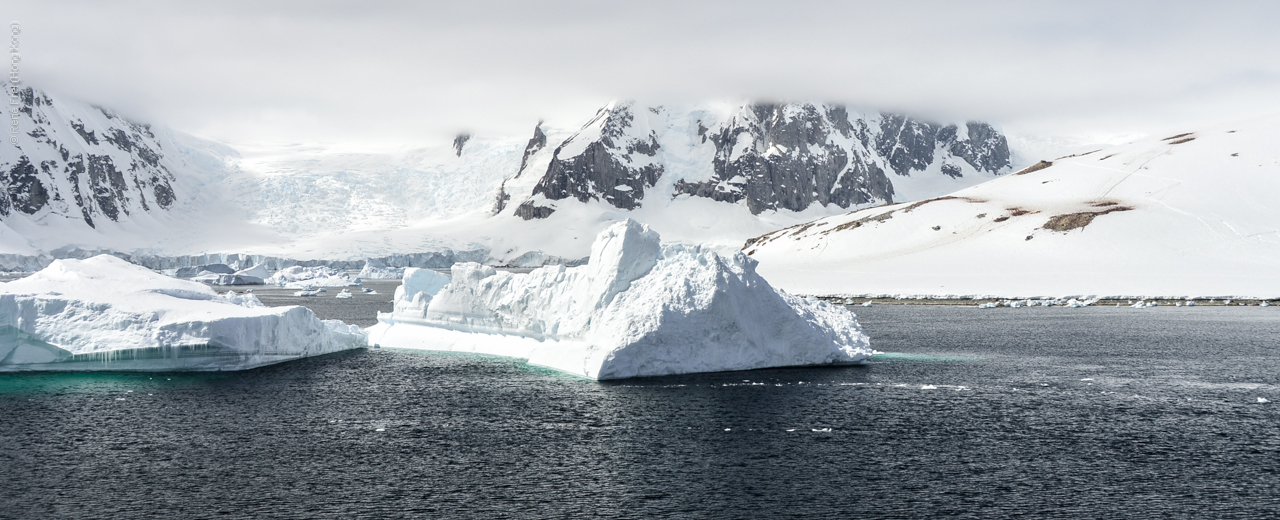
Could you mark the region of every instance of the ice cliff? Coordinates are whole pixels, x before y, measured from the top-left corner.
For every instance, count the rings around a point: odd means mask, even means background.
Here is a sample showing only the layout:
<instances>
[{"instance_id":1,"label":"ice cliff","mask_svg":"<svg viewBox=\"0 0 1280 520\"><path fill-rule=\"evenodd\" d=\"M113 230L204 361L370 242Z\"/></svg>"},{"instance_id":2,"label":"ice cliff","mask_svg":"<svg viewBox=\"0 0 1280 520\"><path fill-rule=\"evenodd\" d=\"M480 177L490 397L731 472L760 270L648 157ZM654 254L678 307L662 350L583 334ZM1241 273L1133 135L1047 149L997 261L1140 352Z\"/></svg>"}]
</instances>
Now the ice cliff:
<instances>
[{"instance_id":1,"label":"ice cliff","mask_svg":"<svg viewBox=\"0 0 1280 520\"><path fill-rule=\"evenodd\" d=\"M661 244L657 232L628 219L603 230L593 242L589 264L577 267L548 266L520 275L469 262L453 265L451 281L427 270L408 269L392 313L379 313L379 324L369 329L370 343L388 347L475 352L528 359L532 363L595 379L607 379L790 366L859 363L871 355L869 344L854 315L842 308L804 299L775 290L755 272L756 262L741 253L728 258L698 247Z\"/></svg>"},{"instance_id":2,"label":"ice cliff","mask_svg":"<svg viewBox=\"0 0 1280 520\"><path fill-rule=\"evenodd\" d=\"M203 284L170 278L106 254L85 260L59 260L29 277L0 285L0 372L48 370L67 371L103 370L116 371L206 371L239 370L305 357L363 347L365 338L358 328L335 321L322 321L303 306L265 308L251 295L219 294Z\"/></svg>"}]
</instances>

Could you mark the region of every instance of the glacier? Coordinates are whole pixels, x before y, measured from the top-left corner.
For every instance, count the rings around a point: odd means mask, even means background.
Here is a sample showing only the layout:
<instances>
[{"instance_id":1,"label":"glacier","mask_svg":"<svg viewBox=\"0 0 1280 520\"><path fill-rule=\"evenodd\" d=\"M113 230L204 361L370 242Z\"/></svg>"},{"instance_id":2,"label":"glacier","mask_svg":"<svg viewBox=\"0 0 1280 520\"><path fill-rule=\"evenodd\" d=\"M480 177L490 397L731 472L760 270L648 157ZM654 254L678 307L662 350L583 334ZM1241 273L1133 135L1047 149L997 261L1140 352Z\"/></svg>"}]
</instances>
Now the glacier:
<instances>
[{"instance_id":1,"label":"glacier","mask_svg":"<svg viewBox=\"0 0 1280 520\"><path fill-rule=\"evenodd\" d=\"M467 352L520 358L534 364L597 380L793 366L857 364L874 354L854 314L840 307L804 299L777 290L755 272L756 262L742 253L725 257L703 247L661 243L659 235L647 226L629 219L609 225L592 243L588 264L579 267L547 266L525 273L504 272L478 263L455 263L449 277L425 269L407 269L392 313L378 313L379 323L368 330L370 346Z\"/></svg>"},{"instance_id":2,"label":"glacier","mask_svg":"<svg viewBox=\"0 0 1280 520\"><path fill-rule=\"evenodd\" d=\"M57 260L41 271L21 279L0 284L0 372L31 371L213 371L242 370L285 361L363 347L366 341L360 329L335 320L323 321L303 306L265 308L252 294L237 294L231 291L221 295L204 284L168 277L109 255L102 255L84 260Z\"/></svg>"}]
</instances>

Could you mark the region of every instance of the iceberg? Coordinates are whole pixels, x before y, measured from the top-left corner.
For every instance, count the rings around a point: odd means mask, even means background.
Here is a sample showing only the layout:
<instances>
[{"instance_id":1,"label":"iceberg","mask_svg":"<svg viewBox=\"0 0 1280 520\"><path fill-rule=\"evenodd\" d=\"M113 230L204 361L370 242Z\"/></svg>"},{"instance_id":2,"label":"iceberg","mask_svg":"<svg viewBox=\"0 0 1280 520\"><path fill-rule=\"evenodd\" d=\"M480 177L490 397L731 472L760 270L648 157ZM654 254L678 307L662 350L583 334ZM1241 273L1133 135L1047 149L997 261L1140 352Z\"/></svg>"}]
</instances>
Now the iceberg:
<instances>
[{"instance_id":1,"label":"iceberg","mask_svg":"<svg viewBox=\"0 0 1280 520\"><path fill-rule=\"evenodd\" d=\"M386 267L381 261L373 259L368 259L358 275L360 279L399 279L403 277L404 269L402 268Z\"/></svg>"},{"instance_id":2,"label":"iceberg","mask_svg":"<svg viewBox=\"0 0 1280 520\"><path fill-rule=\"evenodd\" d=\"M265 280L265 283L288 288L301 289L312 289L320 287L338 287L357 286L361 285L360 278L351 279L347 274L332 268L324 266L309 267L293 266L281 270Z\"/></svg>"},{"instance_id":3,"label":"iceberg","mask_svg":"<svg viewBox=\"0 0 1280 520\"><path fill-rule=\"evenodd\" d=\"M27 371L202 371L241 370L306 357L363 347L367 340L359 328L336 321L321 321L306 307L264 307L252 293L236 294L231 290L222 296L204 284L168 277L106 254L83 260L57 260L33 275L0 285L0 372Z\"/></svg>"},{"instance_id":4,"label":"iceberg","mask_svg":"<svg viewBox=\"0 0 1280 520\"><path fill-rule=\"evenodd\" d=\"M264 285L266 280L270 275L264 266L259 265L254 267L229 274L206 271L200 273L196 276L191 278L191 281L206 283L213 285Z\"/></svg>"},{"instance_id":5,"label":"iceberg","mask_svg":"<svg viewBox=\"0 0 1280 520\"><path fill-rule=\"evenodd\" d=\"M469 352L520 358L534 364L597 380L793 366L858 364L865 361L874 353L854 314L839 306L804 299L775 289L756 273L756 261L741 253L726 257L699 246L662 244L656 231L629 219L606 228L594 241L588 263L579 267L547 266L522 274L501 271L476 263L455 263L449 277L424 269L407 269L391 313L378 313L379 323L368 330L370 346Z\"/></svg>"}]
</instances>

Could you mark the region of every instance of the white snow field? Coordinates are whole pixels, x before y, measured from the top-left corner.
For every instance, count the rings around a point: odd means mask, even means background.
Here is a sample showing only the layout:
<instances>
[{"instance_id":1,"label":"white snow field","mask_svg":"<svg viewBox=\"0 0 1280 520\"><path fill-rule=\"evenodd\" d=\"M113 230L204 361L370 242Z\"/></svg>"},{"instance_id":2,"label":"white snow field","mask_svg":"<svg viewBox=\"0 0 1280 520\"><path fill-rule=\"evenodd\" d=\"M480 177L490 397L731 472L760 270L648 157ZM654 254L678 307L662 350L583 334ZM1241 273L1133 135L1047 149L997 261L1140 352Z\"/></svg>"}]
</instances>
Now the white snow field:
<instances>
[{"instance_id":1,"label":"white snow field","mask_svg":"<svg viewBox=\"0 0 1280 520\"><path fill-rule=\"evenodd\" d=\"M59 260L33 275L0 285L0 372L27 371L208 371L241 370L306 357L363 347L367 340L359 328L336 321L321 321L305 306L264 308L253 295L219 294L203 284L170 278L106 254L83 260Z\"/></svg>"},{"instance_id":2,"label":"white snow field","mask_svg":"<svg viewBox=\"0 0 1280 520\"><path fill-rule=\"evenodd\" d=\"M441 286L443 275L409 268L402 290L397 291L394 313L379 313L379 323L368 330L371 346L469 352L526 359L530 363L597 380L789 366L860 363L873 353L855 317L845 309L777 291L755 272L756 262L740 253L726 257L696 246L661 244L657 232L629 219L602 230L593 243L588 264L580 267L548 266L521 275L474 263L454 264L449 284Z\"/></svg>"},{"instance_id":3,"label":"white snow field","mask_svg":"<svg viewBox=\"0 0 1280 520\"><path fill-rule=\"evenodd\" d=\"M1228 296L1267 298L1280 297L1280 147L1280 115L1151 138L1052 161L1052 165L1003 177L935 199L865 209L768 233L743 249L760 263L760 272L779 287L805 295L891 295L1025 297L1086 295L1172 298Z\"/></svg>"}]
</instances>

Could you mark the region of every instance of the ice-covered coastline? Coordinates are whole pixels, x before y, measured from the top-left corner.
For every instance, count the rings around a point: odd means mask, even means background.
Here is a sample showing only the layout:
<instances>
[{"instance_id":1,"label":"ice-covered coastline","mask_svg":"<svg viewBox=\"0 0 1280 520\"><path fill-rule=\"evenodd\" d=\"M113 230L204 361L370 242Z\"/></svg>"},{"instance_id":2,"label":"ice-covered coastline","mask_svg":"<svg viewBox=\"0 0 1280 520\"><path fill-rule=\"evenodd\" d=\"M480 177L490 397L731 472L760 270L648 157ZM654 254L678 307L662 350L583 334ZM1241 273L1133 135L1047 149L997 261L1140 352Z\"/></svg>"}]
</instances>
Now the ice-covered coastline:
<instances>
[{"instance_id":1,"label":"ice-covered coastline","mask_svg":"<svg viewBox=\"0 0 1280 520\"><path fill-rule=\"evenodd\" d=\"M204 284L168 277L106 254L85 260L59 260L29 277L0 285L0 372L25 371L201 371L241 370L306 357L364 347L365 335L357 328L335 320L323 321L303 306L264 308L253 295L220 294Z\"/></svg>"},{"instance_id":2,"label":"ice-covered coastline","mask_svg":"<svg viewBox=\"0 0 1280 520\"><path fill-rule=\"evenodd\" d=\"M776 290L755 272L756 262L740 253L728 258L698 247L661 244L657 232L629 219L603 230L592 245L590 260L581 267L549 266L519 275L474 263L454 264L451 280L427 270L406 269L404 285L397 292L394 312L378 314L380 323L368 329L370 344L387 347L471 352L527 359L531 363L594 379L608 379L791 366L860 363L873 355L867 338L851 312L825 302L811 301Z\"/></svg>"}]
</instances>

